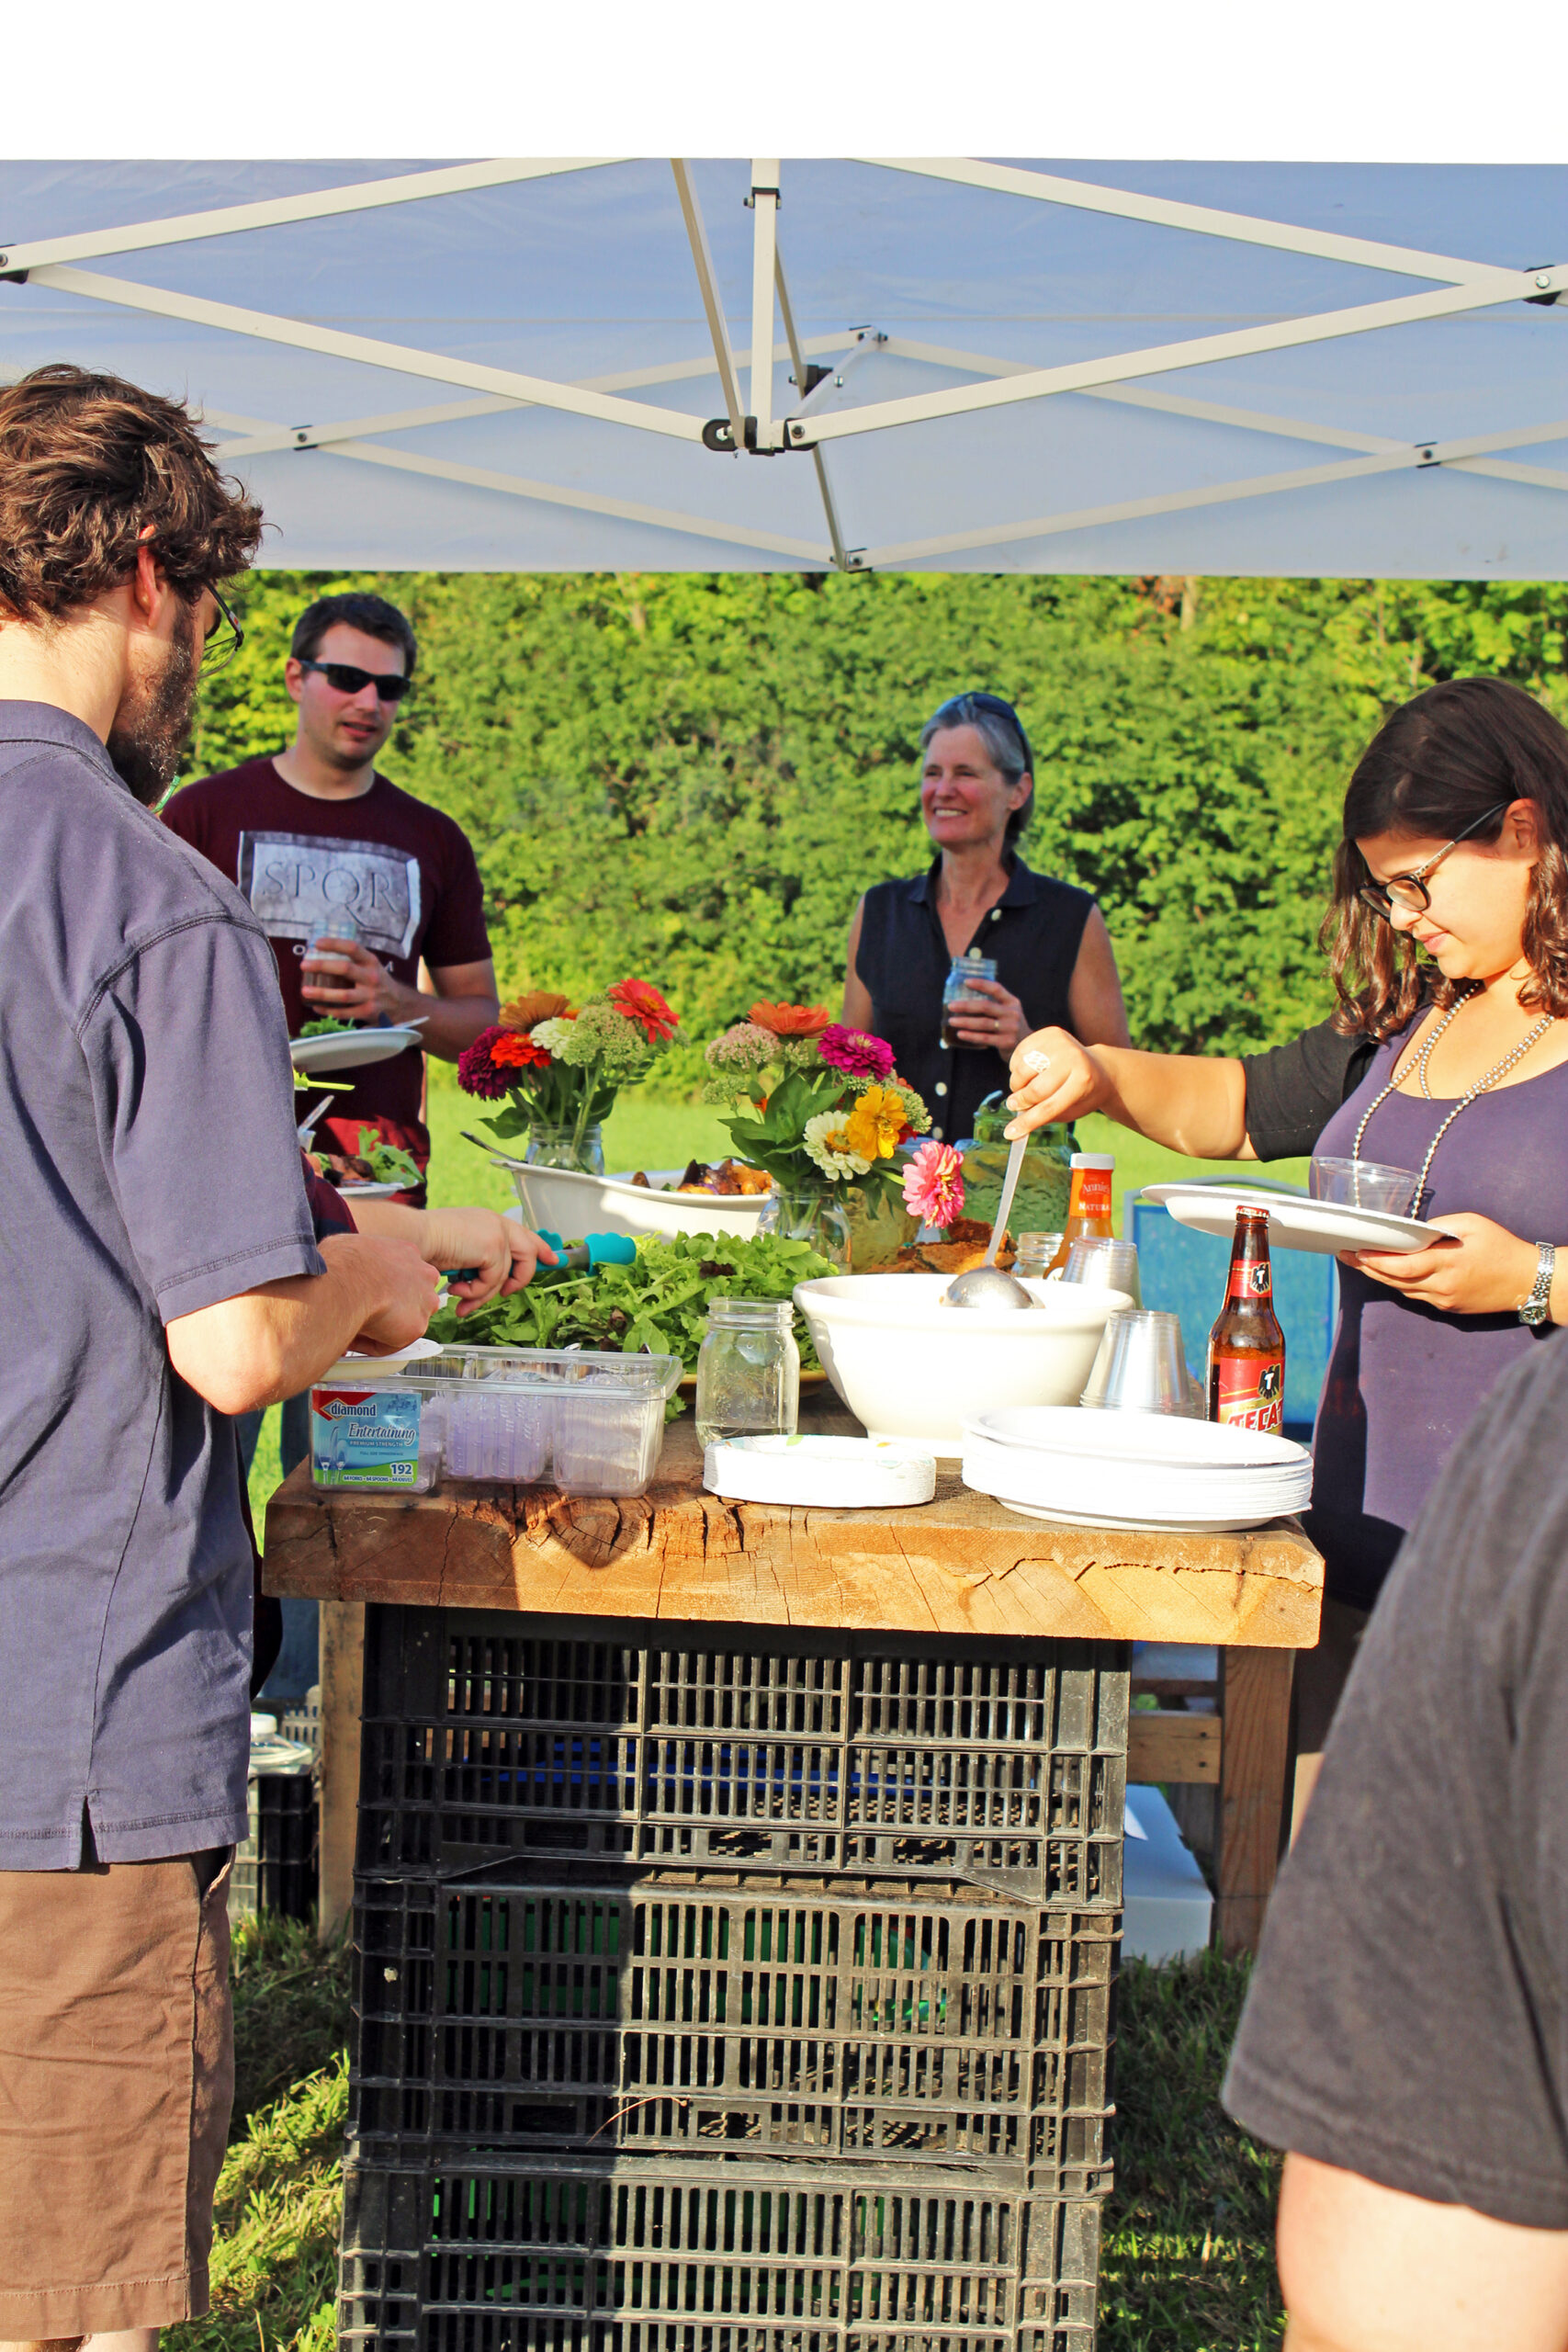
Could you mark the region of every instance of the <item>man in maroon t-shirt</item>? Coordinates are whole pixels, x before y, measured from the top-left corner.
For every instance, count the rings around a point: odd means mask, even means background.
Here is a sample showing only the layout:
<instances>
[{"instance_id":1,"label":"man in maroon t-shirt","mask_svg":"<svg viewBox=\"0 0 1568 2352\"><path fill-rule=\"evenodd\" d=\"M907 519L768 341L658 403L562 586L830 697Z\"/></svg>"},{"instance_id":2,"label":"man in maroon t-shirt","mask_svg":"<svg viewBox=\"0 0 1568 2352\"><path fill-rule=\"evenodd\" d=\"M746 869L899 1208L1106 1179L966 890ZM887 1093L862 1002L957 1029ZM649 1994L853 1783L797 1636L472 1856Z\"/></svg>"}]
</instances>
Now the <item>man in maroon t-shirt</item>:
<instances>
[{"instance_id":1,"label":"man in maroon t-shirt","mask_svg":"<svg viewBox=\"0 0 1568 2352\"><path fill-rule=\"evenodd\" d=\"M299 713L296 738L288 750L187 786L163 810L164 821L239 886L273 941L290 1035L324 1012L355 1022L401 1023L422 1016L424 1050L452 1062L497 1015L498 1002L479 873L469 841L453 820L396 787L374 767L412 681L417 642L406 616L380 596L348 593L313 602L296 623L284 681ZM424 1060L413 1046L351 1075L352 1092L333 1095L316 1133L328 1147L355 1152L362 1125L411 1151L422 1168L428 1163L430 1138L422 1118ZM331 953L312 951L310 942L337 932ZM416 983L422 959L435 993L423 993Z\"/></svg>"}]
</instances>

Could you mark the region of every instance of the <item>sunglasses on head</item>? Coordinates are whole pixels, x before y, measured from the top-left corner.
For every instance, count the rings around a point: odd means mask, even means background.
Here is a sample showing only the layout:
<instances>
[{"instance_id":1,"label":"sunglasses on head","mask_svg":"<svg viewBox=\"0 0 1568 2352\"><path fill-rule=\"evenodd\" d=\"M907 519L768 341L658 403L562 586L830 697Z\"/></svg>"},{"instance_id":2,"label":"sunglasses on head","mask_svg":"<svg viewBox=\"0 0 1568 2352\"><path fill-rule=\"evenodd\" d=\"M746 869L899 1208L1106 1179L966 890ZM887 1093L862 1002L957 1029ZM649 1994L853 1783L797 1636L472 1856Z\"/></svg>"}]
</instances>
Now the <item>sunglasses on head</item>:
<instances>
[{"instance_id":1,"label":"sunglasses on head","mask_svg":"<svg viewBox=\"0 0 1568 2352\"><path fill-rule=\"evenodd\" d=\"M321 674L333 690L346 695L361 693L367 685L374 685L380 702L394 704L401 701L412 688L412 679L405 674L371 673L355 665L300 659L299 666L302 670Z\"/></svg>"}]
</instances>

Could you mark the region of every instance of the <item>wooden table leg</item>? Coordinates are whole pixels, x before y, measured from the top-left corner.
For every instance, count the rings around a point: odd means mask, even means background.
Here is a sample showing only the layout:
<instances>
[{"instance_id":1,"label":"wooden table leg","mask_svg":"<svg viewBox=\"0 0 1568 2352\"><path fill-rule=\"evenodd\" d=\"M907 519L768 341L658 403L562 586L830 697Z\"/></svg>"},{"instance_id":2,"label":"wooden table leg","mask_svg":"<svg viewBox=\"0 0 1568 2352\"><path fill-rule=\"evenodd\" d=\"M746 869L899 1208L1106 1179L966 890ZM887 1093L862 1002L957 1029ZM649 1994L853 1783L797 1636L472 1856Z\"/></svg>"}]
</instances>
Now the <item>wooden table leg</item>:
<instances>
[{"instance_id":1,"label":"wooden table leg","mask_svg":"<svg viewBox=\"0 0 1568 2352\"><path fill-rule=\"evenodd\" d=\"M320 1651L321 1713L321 1811L319 1866L319 1933L323 1943L337 1935L352 1908L359 1782L365 1626L365 1604L323 1599L321 1604Z\"/></svg>"},{"instance_id":2,"label":"wooden table leg","mask_svg":"<svg viewBox=\"0 0 1568 2352\"><path fill-rule=\"evenodd\" d=\"M1217 1862L1218 1895L1214 1916L1214 1941L1226 1955L1256 1951L1277 1868L1285 1792L1293 1650L1237 1646L1220 1650L1223 1730Z\"/></svg>"}]
</instances>

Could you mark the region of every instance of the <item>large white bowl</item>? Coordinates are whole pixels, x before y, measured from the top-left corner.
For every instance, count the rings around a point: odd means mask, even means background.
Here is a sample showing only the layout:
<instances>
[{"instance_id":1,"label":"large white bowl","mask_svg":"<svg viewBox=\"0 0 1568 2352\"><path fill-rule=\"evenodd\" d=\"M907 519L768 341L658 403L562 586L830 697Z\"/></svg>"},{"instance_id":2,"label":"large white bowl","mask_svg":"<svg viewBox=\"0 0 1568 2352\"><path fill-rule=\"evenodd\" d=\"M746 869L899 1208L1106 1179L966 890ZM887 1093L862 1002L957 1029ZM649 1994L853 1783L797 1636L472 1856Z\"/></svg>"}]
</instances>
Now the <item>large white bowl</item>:
<instances>
[{"instance_id":1,"label":"large white bowl","mask_svg":"<svg viewBox=\"0 0 1568 2352\"><path fill-rule=\"evenodd\" d=\"M957 1310L942 1304L949 1274L843 1275L801 1283L794 1291L822 1363L838 1394L874 1438L918 1439L944 1459L963 1453L963 1424L975 1415L1008 1406L1077 1404L1110 1316L1133 1305L1128 1294L1110 1289L1032 1281L1024 1284L1039 1303L1039 1312Z\"/></svg>"},{"instance_id":2,"label":"large white bowl","mask_svg":"<svg viewBox=\"0 0 1568 2352\"><path fill-rule=\"evenodd\" d=\"M508 1162L525 1218L532 1227L557 1231L570 1243L595 1232L633 1237L699 1232L750 1238L759 1229L759 1218L772 1195L728 1196L680 1193L660 1189L655 1181L644 1188L616 1176L599 1177L512 1160ZM672 1184L680 1171L660 1170L652 1175Z\"/></svg>"}]
</instances>

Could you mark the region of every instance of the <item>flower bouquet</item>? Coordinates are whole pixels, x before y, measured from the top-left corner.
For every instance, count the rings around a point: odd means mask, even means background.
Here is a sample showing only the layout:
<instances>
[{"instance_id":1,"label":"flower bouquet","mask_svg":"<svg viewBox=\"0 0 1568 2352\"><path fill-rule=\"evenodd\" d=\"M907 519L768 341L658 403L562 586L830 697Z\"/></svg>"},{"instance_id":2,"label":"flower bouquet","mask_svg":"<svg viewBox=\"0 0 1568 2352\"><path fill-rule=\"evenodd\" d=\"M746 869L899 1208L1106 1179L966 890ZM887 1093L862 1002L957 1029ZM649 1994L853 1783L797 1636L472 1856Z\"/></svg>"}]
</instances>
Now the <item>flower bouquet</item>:
<instances>
[{"instance_id":1,"label":"flower bouquet","mask_svg":"<svg viewBox=\"0 0 1568 2352\"><path fill-rule=\"evenodd\" d=\"M919 1093L896 1076L893 1050L885 1040L833 1022L825 1008L758 1001L748 1016L708 1044L706 1099L728 1106L724 1124L738 1153L770 1173L778 1197L778 1229L813 1242L825 1255L865 1272L891 1262L900 1245L912 1238L923 1212L909 1199L908 1175L895 1161L897 1148L930 1127L930 1115Z\"/></svg>"},{"instance_id":2,"label":"flower bouquet","mask_svg":"<svg viewBox=\"0 0 1568 2352\"><path fill-rule=\"evenodd\" d=\"M677 1031L676 1016L656 987L629 977L587 998L578 1010L564 996L538 989L502 1005L498 1023L483 1030L458 1059L458 1082L463 1091L484 1101L506 1102L504 1110L480 1123L502 1144L527 1135L526 1162L598 1174L604 1172L601 1128L622 1086L642 1080Z\"/></svg>"}]
</instances>

